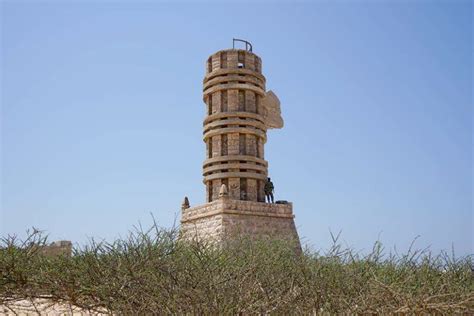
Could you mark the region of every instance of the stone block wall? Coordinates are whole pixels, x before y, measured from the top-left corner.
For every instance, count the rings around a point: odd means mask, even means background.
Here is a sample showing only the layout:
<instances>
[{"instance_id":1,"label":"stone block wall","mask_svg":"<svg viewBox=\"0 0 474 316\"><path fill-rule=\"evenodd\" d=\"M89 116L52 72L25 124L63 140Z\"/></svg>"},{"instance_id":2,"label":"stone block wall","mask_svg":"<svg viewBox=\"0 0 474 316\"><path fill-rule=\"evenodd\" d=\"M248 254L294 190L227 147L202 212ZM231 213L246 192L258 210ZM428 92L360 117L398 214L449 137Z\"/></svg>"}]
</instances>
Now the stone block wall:
<instances>
[{"instance_id":1,"label":"stone block wall","mask_svg":"<svg viewBox=\"0 0 474 316\"><path fill-rule=\"evenodd\" d=\"M182 238L191 239L196 238L217 241L222 241L226 236L241 235L256 238L270 237L276 239L290 239L299 242L299 240L294 221L294 217L291 203L287 204L274 204L249 201L234 200L229 198L220 198L204 205L188 208L182 210L181 227Z\"/></svg>"},{"instance_id":2,"label":"stone block wall","mask_svg":"<svg viewBox=\"0 0 474 316\"><path fill-rule=\"evenodd\" d=\"M50 244L51 245L43 246L41 249L41 251L44 255L51 256L65 255L70 256L72 253L72 242L70 241L63 240L61 241L57 241Z\"/></svg>"},{"instance_id":3,"label":"stone block wall","mask_svg":"<svg viewBox=\"0 0 474 316\"><path fill-rule=\"evenodd\" d=\"M200 206L182 209L181 225L180 230L183 237L187 239L191 239L196 238L200 239L221 240L222 230L222 215L217 214L222 206L218 199L214 201Z\"/></svg>"}]
</instances>

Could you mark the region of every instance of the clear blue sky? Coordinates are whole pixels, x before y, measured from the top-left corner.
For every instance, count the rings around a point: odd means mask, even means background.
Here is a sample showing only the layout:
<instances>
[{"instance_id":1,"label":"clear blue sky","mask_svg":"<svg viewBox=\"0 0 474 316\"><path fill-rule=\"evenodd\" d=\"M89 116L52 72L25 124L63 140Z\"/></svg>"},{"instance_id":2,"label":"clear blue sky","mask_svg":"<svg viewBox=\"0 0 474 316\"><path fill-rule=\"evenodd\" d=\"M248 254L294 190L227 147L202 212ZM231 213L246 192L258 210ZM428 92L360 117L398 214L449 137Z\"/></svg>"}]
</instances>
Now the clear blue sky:
<instances>
[{"instance_id":1,"label":"clear blue sky","mask_svg":"<svg viewBox=\"0 0 474 316\"><path fill-rule=\"evenodd\" d=\"M49 232L52 239L66 239L81 243L90 237L111 239L125 234L138 222L149 226L152 212L161 226L170 227L178 217L181 201L186 194L192 205L203 204L205 195L201 172L206 147L202 141L202 121L206 111L202 99L202 80L208 55L231 46L233 37L251 40L255 53L262 57L267 84L280 98L286 128L269 131L266 154L278 198L293 201L299 235L314 247L325 249L330 245L329 231L342 231L343 241L359 250L367 252L378 237L389 248L406 249L417 234L421 236L416 245L436 250L453 248L459 254L473 253L472 162L472 3L467 1L321 2L312 4L248 3L225 5L216 3L182 4L88 1L42 3L2 1L1 86L2 90L1 134L2 182L0 234L22 233L31 225Z\"/></svg>"}]
</instances>

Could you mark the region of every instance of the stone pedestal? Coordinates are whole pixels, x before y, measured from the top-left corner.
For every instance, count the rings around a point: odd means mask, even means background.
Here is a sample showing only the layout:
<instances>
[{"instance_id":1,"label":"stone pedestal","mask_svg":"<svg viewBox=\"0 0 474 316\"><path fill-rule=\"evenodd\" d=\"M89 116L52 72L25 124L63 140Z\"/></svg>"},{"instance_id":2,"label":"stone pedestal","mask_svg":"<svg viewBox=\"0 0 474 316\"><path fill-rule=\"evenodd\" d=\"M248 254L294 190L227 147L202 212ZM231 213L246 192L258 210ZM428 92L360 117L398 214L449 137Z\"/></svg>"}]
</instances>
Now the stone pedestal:
<instances>
[{"instance_id":1,"label":"stone pedestal","mask_svg":"<svg viewBox=\"0 0 474 316\"><path fill-rule=\"evenodd\" d=\"M186 239L195 239L208 240L216 242L223 241L226 237L238 235L253 238L264 238L269 237L273 239L294 240L299 244L299 240L294 221L294 217L291 203L285 204L272 204L260 202L236 200L230 199L227 197L221 197L216 200L203 205L182 209L181 226L182 237Z\"/></svg>"}]
</instances>

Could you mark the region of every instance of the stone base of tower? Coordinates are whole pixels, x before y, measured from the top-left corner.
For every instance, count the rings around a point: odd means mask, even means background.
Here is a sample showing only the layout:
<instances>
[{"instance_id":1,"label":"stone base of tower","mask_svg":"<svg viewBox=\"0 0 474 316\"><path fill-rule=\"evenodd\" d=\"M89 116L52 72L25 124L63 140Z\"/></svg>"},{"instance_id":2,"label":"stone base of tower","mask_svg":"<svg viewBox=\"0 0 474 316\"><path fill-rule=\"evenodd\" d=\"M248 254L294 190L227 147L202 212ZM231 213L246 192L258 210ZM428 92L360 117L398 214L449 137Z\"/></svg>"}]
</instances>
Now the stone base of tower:
<instances>
[{"instance_id":1,"label":"stone base of tower","mask_svg":"<svg viewBox=\"0 0 474 316\"><path fill-rule=\"evenodd\" d=\"M181 226L181 234L184 239L195 239L206 240L214 242L220 242L233 236L241 236L253 238L266 238L287 240L296 242L299 248L299 239L294 221L294 217L291 203L285 204L274 204L250 201L234 200L227 197L222 197L212 202L199 206L182 209Z\"/></svg>"}]
</instances>

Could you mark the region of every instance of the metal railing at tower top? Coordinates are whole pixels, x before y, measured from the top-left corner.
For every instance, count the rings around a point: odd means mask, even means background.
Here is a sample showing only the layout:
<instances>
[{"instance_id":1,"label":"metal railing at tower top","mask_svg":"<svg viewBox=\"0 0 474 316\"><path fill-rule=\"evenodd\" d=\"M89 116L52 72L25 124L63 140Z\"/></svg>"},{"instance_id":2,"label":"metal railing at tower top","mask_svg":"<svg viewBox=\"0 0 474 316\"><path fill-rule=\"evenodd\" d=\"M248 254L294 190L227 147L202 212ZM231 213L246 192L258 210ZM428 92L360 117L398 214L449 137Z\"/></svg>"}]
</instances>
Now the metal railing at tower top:
<instances>
[{"instance_id":1,"label":"metal railing at tower top","mask_svg":"<svg viewBox=\"0 0 474 316\"><path fill-rule=\"evenodd\" d=\"M252 44L249 42L245 40L233 38L233 49L235 49L235 42L240 42L245 43L245 50L251 52L252 52Z\"/></svg>"}]
</instances>

